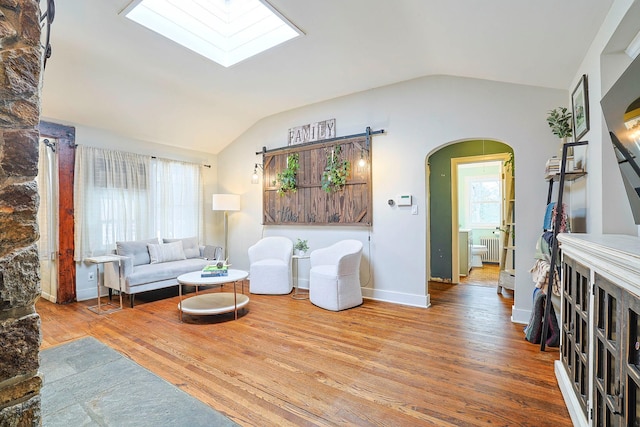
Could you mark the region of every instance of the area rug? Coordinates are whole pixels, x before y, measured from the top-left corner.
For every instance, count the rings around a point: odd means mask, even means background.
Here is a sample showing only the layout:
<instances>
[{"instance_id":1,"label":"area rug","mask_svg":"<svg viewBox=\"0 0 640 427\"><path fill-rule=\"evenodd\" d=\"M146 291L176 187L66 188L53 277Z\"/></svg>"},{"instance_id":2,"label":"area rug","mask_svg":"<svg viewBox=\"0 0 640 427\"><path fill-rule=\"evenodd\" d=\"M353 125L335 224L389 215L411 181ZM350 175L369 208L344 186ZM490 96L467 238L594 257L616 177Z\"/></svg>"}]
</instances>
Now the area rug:
<instances>
[{"instance_id":1,"label":"area rug","mask_svg":"<svg viewBox=\"0 0 640 427\"><path fill-rule=\"evenodd\" d=\"M41 371L45 380L41 392L43 427L63 426L137 426L237 426L237 424L198 400L92 337L88 337L41 351Z\"/></svg>"}]
</instances>

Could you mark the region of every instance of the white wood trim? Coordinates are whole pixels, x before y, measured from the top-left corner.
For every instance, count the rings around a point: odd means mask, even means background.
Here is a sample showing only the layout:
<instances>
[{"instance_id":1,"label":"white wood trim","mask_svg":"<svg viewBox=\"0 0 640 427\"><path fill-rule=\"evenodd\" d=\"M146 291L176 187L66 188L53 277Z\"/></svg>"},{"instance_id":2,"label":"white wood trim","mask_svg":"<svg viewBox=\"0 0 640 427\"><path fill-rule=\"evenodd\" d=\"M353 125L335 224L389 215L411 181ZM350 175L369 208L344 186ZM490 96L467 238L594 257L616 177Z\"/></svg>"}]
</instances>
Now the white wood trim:
<instances>
[{"instance_id":1,"label":"white wood trim","mask_svg":"<svg viewBox=\"0 0 640 427\"><path fill-rule=\"evenodd\" d=\"M554 369L558 383L560 389L574 426L589 426L588 421L582 412L580 403L576 397L573 391L571 379L568 376L561 361L559 360L554 363Z\"/></svg>"},{"instance_id":2,"label":"white wood trim","mask_svg":"<svg viewBox=\"0 0 640 427\"><path fill-rule=\"evenodd\" d=\"M621 287L635 294L640 296L640 238L635 236L621 235L598 235L561 233L558 237L563 253L569 255L574 259L597 271L601 275L614 282Z\"/></svg>"},{"instance_id":3,"label":"white wood trim","mask_svg":"<svg viewBox=\"0 0 640 427\"><path fill-rule=\"evenodd\" d=\"M635 236L616 235L577 234L563 233L558 235L563 257L568 257L583 265L589 269L589 282L592 287L597 274L612 282L618 287L627 291L636 296L640 295L640 238ZM585 426L589 425L589 420L584 416L581 405L573 390L572 383L561 360L557 360L555 364L555 372L558 383L574 425ZM595 377L595 344L590 337L588 349L589 358L588 377L592 379ZM594 297L590 295L589 302L589 335L593 336L595 315L594 310L595 306ZM594 384L590 379L587 401L588 412L593 408Z\"/></svg>"},{"instance_id":4,"label":"white wood trim","mask_svg":"<svg viewBox=\"0 0 640 427\"><path fill-rule=\"evenodd\" d=\"M405 305L423 308L428 308L430 305L430 295L419 295L402 293L390 291L373 289L371 288L361 288L362 290L363 297L369 299Z\"/></svg>"}]
</instances>

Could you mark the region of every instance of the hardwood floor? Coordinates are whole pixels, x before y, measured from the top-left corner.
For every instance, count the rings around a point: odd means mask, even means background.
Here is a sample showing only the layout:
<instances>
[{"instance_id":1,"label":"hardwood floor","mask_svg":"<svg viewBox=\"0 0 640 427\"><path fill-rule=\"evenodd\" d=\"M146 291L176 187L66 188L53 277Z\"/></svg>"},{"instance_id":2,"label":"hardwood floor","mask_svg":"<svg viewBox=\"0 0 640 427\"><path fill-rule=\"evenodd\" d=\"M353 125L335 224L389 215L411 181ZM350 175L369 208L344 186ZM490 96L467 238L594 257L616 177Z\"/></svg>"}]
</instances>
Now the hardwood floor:
<instances>
[{"instance_id":1,"label":"hardwood floor","mask_svg":"<svg viewBox=\"0 0 640 427\"><path fill-rule=\"evenodd\" d=\"M36 306L42 320L43 348L90 335L119 351L242 425L253 426L322 426L345 425L398 426L434 425L439 426L572 426L553 373L553 363L558 357L557 348L542 352L524 339L523 326L510 323L512 297L496 294L495 288L431 283L429 287L433 307L424 309L366 300L362 306L337 313L315 307L307 300L293 300L289 295L271 296L251 295L247 311L234 321L232 314L206 317L188 317L180 324L177 311L178 297L172 296L154 301L136 297L136 307L100 317L87 309L94 301L60 306L41 299Z\"/></svg>"},{"instance_id":2,"label":"hardwood floor","mask_svg":"<svg viewBox=\"0 0 640 427\"><path fill-rule=\"evenodd\" d=\"M467 284L497 288L499 276L499 264L484 263L483 267L473 267L467 276L460 276L460 284Z\"/></svg>"}]
</instances>

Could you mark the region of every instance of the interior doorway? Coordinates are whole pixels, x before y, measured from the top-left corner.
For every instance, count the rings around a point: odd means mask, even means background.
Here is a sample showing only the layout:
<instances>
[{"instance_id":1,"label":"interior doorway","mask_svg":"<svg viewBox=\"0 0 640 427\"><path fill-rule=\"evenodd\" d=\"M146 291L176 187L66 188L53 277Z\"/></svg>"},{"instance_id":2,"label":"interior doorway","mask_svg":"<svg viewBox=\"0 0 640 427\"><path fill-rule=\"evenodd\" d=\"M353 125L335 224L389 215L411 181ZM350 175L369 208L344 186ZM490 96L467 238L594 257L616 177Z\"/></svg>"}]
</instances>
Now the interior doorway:
<instances>
[{"instance_id":1,"label":"interior doorway","mask_svg":"<svg viewBox=\"0 0 640 427\"><path fill-rule=\"evenodd\" d=\"M58 229L58 168L56 152L57 141L53 138L41 137L39 141L39 152L37 181L40 200L37 219L40 237L37 243L40 263L41 283L41 296L52 302L57 302L58 281L57 276L57 265L58 241L57 237Z\"/></svg>"},{"instance_id":2,"label":"interior doorway","mask_svg":"<svg viewBox=\"0 0 640 427\"><path fill-rule=\"evenodd\" d=\"M427 198L428 203L427 235L428 273L428 281L451 283L459 283L460 245L459 238L460 226L458 192L458 181L457 164L491 161L500 162L502 170L506 171L505 164L513 165L513 150L509 145L495 140L479 139L449 143L430 153L427 158L428 184ZM506 192L502 189L501 198L503 205Z\"/></svg>"},{"instance_id":3,"label":"interior doorway","mask_svg":"<svg viewBox=\"0 0 640 427\"><path fill-rule=\"evenodd\" d=\"M511 174L505 164L509 164L509 154L496 154L488 156L477 156L452 159L452 181L457 186L452 191L452 198L457 196L457 210L458 232L453 238L458 238L459 256L459 276L458 283L486 286L497 286L499 275L499 265L502 252L502 233L505 216L507 185L511 178ZM456 210L452 209L453 215L456 216Z\"/></svg>"},{"instance_id":4,"label":"interior doorway","mask_svg":"<svg viewBox=\"0 0 640 427\"><path fill-rule=\"evenodd\" d=\"M55 206L55 218L49 220L51 225L55 224L55 230L51 235L55 240L55 247L51 256L55 262L48 266L54 268L55 294L50 294L55 296L55 303L64 304L76 301L76 267L74 259L74 199L73 192L74 178L73 167L75 160L75 128L45 121L40 121L39 126L41 141L45 139L51 143L55 142L55 167L48 173L55 176L55 193L52 199L52 206ZM54 291L54 285L50 285L50 291Z\"/></svg>"},{"instance_id":5,"label":"interior doorway","mask_svg":"<svg viewBox=\"0 0 640 427\"><path fill-rule=\"evenodd\" d=\"M508 152L486 155L451 158L451 168L452 228L451 235L452 241L457 240L458 244L452 246L452 283L461 283L463 279L473 277L485 285L487 281L493 281L497 287L499 271L493 267L499 263L502 247L502 225L504 221L507 183L511 181L511 172L504 164L509 164L511 156Z\"/></svg>"}]
</instances>

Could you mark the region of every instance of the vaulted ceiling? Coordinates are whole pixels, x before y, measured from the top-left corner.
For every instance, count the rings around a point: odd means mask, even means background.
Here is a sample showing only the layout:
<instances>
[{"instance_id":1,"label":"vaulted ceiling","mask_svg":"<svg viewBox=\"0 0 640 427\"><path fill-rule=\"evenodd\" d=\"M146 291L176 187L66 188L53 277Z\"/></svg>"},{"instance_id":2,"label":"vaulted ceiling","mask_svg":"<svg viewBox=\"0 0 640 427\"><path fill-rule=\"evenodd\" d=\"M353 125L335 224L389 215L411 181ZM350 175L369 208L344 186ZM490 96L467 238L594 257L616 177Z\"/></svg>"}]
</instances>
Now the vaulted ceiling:
<instances>
[{"instance_id":1,"label":"vaulted ceiling","mask_svg":"<svg viewBox=\"0 0 640 427\"><path fill-rule=\"evenodd\" d=\"M229 68L225 68L171 42L118 14L131 2L127 0L57 0L51 38L53 53L47 64L44 77L42 115L47 118L104 129L123 136L213 153L217 153L262 118L313 103L427 75L446 74L567 90L613 0L540 0L536 1L490 0L270 0L271 5L301 29L305 35Z\"/></svg>"}]
</instances>

